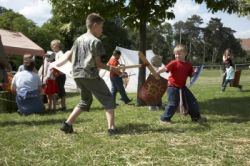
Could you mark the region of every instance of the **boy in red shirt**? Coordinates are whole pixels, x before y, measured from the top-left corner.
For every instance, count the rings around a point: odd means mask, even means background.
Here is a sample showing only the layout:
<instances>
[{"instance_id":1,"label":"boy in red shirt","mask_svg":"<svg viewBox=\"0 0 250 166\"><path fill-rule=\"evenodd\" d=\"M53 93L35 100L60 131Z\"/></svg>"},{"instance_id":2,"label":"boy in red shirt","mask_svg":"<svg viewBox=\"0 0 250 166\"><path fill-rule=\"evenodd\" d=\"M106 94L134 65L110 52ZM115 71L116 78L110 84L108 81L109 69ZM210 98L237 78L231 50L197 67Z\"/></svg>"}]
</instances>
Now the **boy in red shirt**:
<instances>
[{"instance_id":1,"label":"boy in red shirt","mask_svg":"<svg viewBox=\"0 0 250 166\"><path fill-rule=\"evenodd\" d=\"M118 72L112 72L111 70L110 74L110 78L112 86L111 89L111 93L114 99L115 102L116 100L116 95L117 91L119 91L121 98L122 101L126 104L127 104L131 102L131 98L130 100L127 95L124 87L123 84L122 76L117 73ZM121 57L121 52L119 50L115 50L113 53L113 54L109 60L107 65L111 66L112 67L116 67L120 65L119 63L120 55Z\"/></svg>"},{"instance_id":2,"label":"boy in red shirt","mask_svg":"<svg viewBox=\"0 0 250 166\"><path fill-rule=\"evenodd\" d=\"M175 59L168 63L165 67L158 70L157 73L168 72L169 72L168 87L167 91L168 95L168 105L160 119L162 123L170 123L173 116L180 103L180 94L182 94L182 98L184 99L188 109L188 113L191 117L192 121L198 122L197 121L205 120L205 118L201 118L198 103L196 99L189 89L185 86L187 78L192 76L194 73L194 71L191 63L185 61L185 59L187 52L185 46L181 45L177 45L174 49Z\"/></svg>"}]
</instances>

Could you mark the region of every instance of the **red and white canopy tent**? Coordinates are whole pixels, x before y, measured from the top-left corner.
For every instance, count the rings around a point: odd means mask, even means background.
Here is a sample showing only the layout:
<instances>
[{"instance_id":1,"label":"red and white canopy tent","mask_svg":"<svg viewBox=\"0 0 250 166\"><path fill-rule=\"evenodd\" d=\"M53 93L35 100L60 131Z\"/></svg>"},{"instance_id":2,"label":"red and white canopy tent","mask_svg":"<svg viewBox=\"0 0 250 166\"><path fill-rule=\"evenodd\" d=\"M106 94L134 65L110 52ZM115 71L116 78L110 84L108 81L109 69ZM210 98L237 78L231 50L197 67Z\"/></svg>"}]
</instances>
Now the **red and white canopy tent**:
<instances>
[{"instance_id":1,"label":"red and white canopy tent","mask_svg":"<svg viewBox=\"0 0 250 166\"><path fill-rule=\"evenodd\" d=\"M0 29L0 33L2 41L3 46L4 48L5 54L12 55L18 55L31 54L37 56L44 56L44 50L39 46L27 37L20 32L14 32L6 30Z\"/></svg>"}]
</instances>

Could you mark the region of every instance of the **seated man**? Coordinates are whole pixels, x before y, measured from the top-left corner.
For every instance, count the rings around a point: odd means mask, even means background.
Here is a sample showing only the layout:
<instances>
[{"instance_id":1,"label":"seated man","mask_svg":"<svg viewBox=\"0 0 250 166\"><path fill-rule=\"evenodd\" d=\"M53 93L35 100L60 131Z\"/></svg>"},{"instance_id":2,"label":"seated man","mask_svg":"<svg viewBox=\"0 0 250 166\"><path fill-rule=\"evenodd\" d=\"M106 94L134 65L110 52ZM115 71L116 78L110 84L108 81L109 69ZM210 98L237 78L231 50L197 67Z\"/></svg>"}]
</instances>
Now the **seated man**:
<instances>
[{"instance_id":1,"label":"seated man","mask_svg":"<svg viewBox=\"0 0 250 166\"><path fill-rule=\"evenodd\" d=\"M22 114L27 115L34 113L42 113L44 110L44 108L40 94L42 89L42 83L38 75L39 74L37 74L33 72L34 66L34 61L28 57L24 57L24 70L20 72L17 73L13 78L11 86L11 90L16 93L16 101L18 108L18 112Z\"/></svg>"},{"instance_id":2,"label":"seated man","mask_svg":"<svg viewBox=\"0 0 250 166\"><path fill-rule=\"evenodd\" d=\"M24 63L25 59L28 59L29 57L29 59L34 61L34 59L33 55L29 54L24 54L23 59L23 64L19 66L17 72L21 72L21 71L25 70L24 67ZM38 73L37 69L34 67L33 72Z\"/></svg>"}]
</instances>

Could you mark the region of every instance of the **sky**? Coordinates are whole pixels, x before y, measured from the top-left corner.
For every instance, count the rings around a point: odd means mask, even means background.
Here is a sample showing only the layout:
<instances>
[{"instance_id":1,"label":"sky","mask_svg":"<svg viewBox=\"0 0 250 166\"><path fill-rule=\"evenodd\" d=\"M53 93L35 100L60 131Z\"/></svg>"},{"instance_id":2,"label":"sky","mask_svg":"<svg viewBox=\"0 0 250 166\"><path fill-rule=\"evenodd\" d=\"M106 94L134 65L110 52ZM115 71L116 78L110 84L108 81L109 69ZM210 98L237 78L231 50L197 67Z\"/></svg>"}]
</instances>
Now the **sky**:
<instances>
[{"instance_id":1,"label":"sky","mask_svg":"<svg viewBox=\"0 0 250 166\"><path fill-rule=\"evenodd\" d=\"M178 0L174 7L175 16L175 20L166 21L172 24L180 20L185 21L190 17L195 14L200 15L205 23L201 26L206 26L209 21L211 17L215 17L221 19L221 21L225 27L229 27L236 31L235 36L237 38L250 38L250 20L245 17L240 17L234 14L229 14L221 12L216 12L218 13L213 14L207 10L204 4L200 5L195 3L191 0ZM51 6L48 2L48 0L0 0L0 6L10 9L23 15L27 18L33 20L39 27L45 22L52 16L51 11Z\"/></svg>"}]
</instances>

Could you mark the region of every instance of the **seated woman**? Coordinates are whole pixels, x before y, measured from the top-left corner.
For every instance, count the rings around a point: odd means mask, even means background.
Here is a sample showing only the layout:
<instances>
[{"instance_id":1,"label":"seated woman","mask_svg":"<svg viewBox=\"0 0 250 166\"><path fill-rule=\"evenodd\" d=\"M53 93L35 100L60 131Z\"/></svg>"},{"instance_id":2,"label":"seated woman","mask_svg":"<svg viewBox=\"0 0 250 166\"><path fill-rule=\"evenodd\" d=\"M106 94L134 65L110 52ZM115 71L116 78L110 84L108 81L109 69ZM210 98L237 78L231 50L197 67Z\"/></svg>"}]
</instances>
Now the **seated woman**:
<instances>
[{"instance_id":1,"label":"seated woman","mask_svg":"<svg viewBox=\"0 0 250 166\"><path fill-rule=\"evenodd\" d=\"M24 70L20 72L16 73L16 74L13 78L11 86L11 90L16 93L16 101L18 108L18 112L22 114L27 115L34 113L42 113L44 110L44 108L40 94L42 89L42 83L38 75L39 74L34 73L33 70L35 65L33 60L28 57L24 57Z\"/></svg>"}]
</instances>

